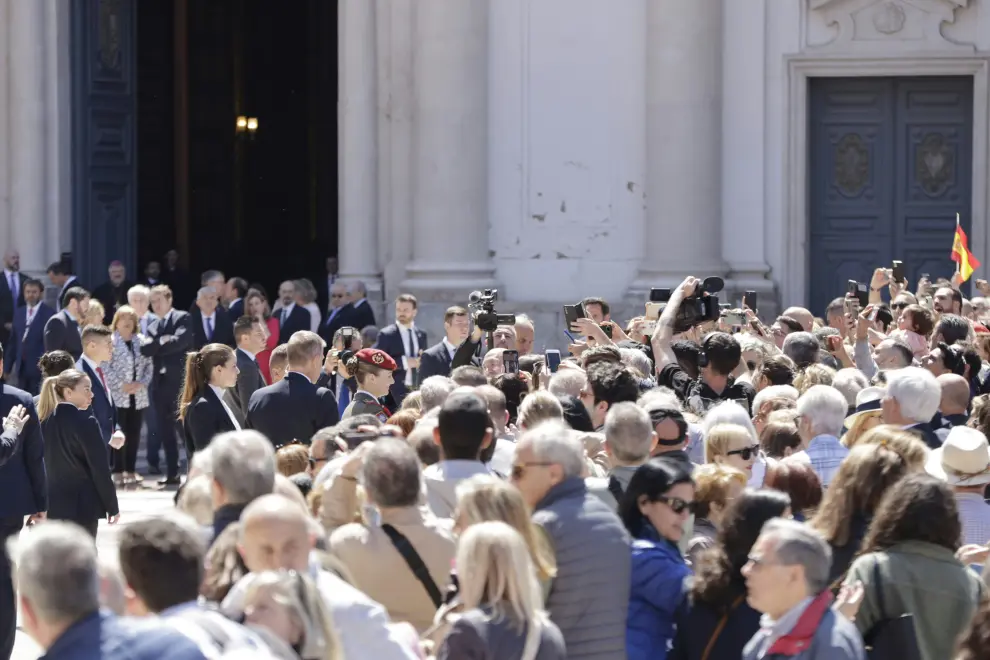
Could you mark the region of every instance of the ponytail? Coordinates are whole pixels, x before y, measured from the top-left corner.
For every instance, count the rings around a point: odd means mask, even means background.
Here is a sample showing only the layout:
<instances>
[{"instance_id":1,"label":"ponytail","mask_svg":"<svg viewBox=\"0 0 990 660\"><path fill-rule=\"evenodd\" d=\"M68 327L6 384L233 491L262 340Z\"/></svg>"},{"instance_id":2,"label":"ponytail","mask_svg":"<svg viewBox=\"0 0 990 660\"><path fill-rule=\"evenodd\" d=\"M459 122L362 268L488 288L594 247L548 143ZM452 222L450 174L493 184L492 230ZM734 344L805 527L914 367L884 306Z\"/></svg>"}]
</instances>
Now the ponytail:
<instances>
[{"instance_id":1,"label":"ponytail","mask_svg":"<svg viewBox=\"0 0 990 660\"><path fill-rule=\"evenodd\" d=\"M45 379L41 388L40 394L37 407L37 413L40 421L47 419L54 411L59 401L56 392L56 386L57 376L53 376Z\"/></svg>"},{"instance_id":2,"label":"ponytail","mask_svg":"<svg viewBox=\"0 0 990 660\"><path fill-rule=\"evenodd\" d=\"M193 400L205 390L209 383L213 369L219 366L223 366L229 359L236 359L232 348L223 344L213 343L205 346L197 352L187 353L183 389L178 402L179 406L178 419L184 421L188 408Z\"/></svg>"}]
</instances>

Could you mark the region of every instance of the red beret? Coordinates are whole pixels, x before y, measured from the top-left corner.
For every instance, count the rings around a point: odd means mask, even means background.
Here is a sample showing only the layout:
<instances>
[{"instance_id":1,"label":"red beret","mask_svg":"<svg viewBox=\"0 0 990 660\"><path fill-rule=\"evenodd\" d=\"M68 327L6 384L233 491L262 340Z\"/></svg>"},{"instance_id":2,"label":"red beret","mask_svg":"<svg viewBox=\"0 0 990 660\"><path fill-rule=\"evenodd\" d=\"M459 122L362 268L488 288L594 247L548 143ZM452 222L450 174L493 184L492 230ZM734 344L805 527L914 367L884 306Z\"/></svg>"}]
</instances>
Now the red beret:
<instances>
[{"instance_id":1,"label":"red beret","mask_svg":"<svg viewBox=\"0 0 990 660\"><path fill-rule=\"evenodd\" d=\"M366 348L356 352L355 357L360 361L375 367L389 371L393 371L397 369L397 365L394 359L387 353L381 350L370 348Z\"/></svg>"}]
</instances>

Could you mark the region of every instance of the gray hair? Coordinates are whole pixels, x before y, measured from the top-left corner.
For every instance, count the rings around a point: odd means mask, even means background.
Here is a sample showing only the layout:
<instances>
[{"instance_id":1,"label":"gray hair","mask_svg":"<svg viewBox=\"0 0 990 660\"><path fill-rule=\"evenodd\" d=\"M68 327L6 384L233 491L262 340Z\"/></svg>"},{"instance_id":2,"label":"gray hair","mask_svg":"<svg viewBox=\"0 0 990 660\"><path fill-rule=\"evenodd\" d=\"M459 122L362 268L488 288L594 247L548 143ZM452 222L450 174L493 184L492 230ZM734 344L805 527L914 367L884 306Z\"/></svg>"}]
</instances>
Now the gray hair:
<instances>
[{"instance_id":1,"label":"gray hair","mask_svg":"<svg viewBox=\"0 0 990 660\"><path fill-rule=\"evenodd\" d=\"M734 401L723 401L709 409L701 423L703 435L707 435L714 426L721 424L734 424L746 428L755 442L758 442L758 435L748 412L740 405Z\"/></svg>"},{"instance_id":2,"label":"gray hair","mask_svg":"<svg viewBox=\"0 0 990 660\"><path fill-rule=\"evenodd\" d=\"M653 370L652 364L647 356L641 350L630 348L620 348L619 350L623 364L634 369L640 373L643 378L647 378L651 377Z\"/></svg>"},{"instance_id":3,"label":"gray hair","mask_svg":"<svg viewBox=\"0 0 990 660\"><path fill-rule=\"evenodd\" d=\"M349 291L352 295L356 295L359 291L361 293L361 297L367 297L367 288L364 282L359 280L355 280L349 284Z\"/></svg>"},{"instance_id":4,"label":"gray hair","mask_svg":"<svg viewBox=\"0 0 990 660\"><path fill-rule=\"evenodd\" d=\"M457 386L449 377L436 375L426 378L420 385L419 390L421 394L422 402L422 410L425 412L437 407L442 406L450 394Z\"/></svg>"},{"instance_id":5,"label":"gray hair","mask_svg":"<svg viewBox=\"0 0 990 660\"><path fill-rule=\"evenodd\" d=\"M775 518L765 522L760 536L772 540L777 563L787 566L801 565L804 570L809 595L818 595L828 587L832 556L831 549L823 537L811 527L796 521L779 518Z\"/></svg>"},{"instance_id":6,"label":"gray hair","mask_svg":"<svg viewBox=\"0 0 990 660\"><path fill-rule=\"evenodd\" d=\"M516 320L515 325L528 325L535 330L535 325L532 319L528 315L524 314L516 314Z\"/></svg>"},{"instance_id":7,"label":"gray hair","mask_svg":"<svg viewBox=\"0 0 990 660\"><path fill-rule=\"evenodd\" d=\"M758 392L755 396L752 405L752 410L754 414L759 411L764 402L774 398L788 398L796 402L800 395L798 391L795 387L788 385L771 385Z\"/></svg>"},{"instance_id":8,"label":"gray hair","mask_svg":"<svg viewBox=\"0 0 990 660\"><path fill-rule=\"evenodd\" d=\"M415 426L406 439L410 446L415 447L421 442L434 442L434 431L438 426L438 418L435 416L431 417L422 417L417 421Z\"/></svg>"},{"instance_id":9,"label":"gray hair","mask_svg":"<svg viewBox=\"0 0 990 660\"><path fill-rule=\"evenodd\" d=\"M548 391L552 394L559 397L565 395L580 397L580 393L588 383L587 377L584 371L576 369L567 368L560 370L551 376L548 386Z\"/></svg>"},{"instance_id":10,"label":"gray hair","mask_svg":"<svg viewBox=\"0 0 990 660\"><path fill-rule=\"evenodd\" d=\"M582 475L585 469L585 451L581 441L577 439L577 434L562 422L547 422L523 433L519 440L517 447L524 444L529 445L537 460L561 465L565 477L578 477Z\"/></svg>"},{"instance_id":11,"label":"gray hair","mask_svg":"<svg viewBox=\"0 0 990 660\"><path fill-rule=\"evenodd\" d=\"M197 292L197 300L198 300L209 294L218 295L218 292L212 287L205 286L200 288Z\"/></svg>"},{"instance_id":12,"label":"gray hair","mask_svg":"<svg viewBox=\"0 0 990 660\"><path fill-rule=\"evenodd\" d=\"M966 341L969 337L972 331L972 327L969 321L961 316L954 314L948 313L941 316L934 330L934 335L941 337L944 342L950 345L962 341Z\"/></svg>"},{"instance_id":13,"label":"gray hair","mask_svg":"<svg viewBox=\"0 0 990 660\"><path fill-rule=\"evenodd\" d=\"M652 448L654 429L649 413L634 403L628 402L622 402L611 405L606 415L604 429L605 441L614 457L618 460L628 464L643 462L648 459Z\"/></svg>"},{"instance_id":14,"label":"gray hair","mask_svg":"<svg viewBox=\"0 0 990 660\"><path fill-rule=\"evenodd\" d=\"M799 415L808 421L812 432L816 435L830 435L838 437L841 433L848 410L848 405L843 395L833 387L825 385L816 385L809 388L797 401L797 410ZM929 419L934 416L933 412Z\"/></svg>"},{"instance_id":15,"label":"gray hair","mask_svg":"<svg viewBox=\"0 0 990 660\"><path fill-rule=\"evenodd\" d=\"M187 476L187 481L200 474L207 475L212 477L213 471L213 445L212 443L205 448L197 451L193 454Z\"/></svg>"},{"instance_id":16,"label":"gray hair","mask_svg":"<svg viewBox=\"0 0 990 660\"><path fill-rule=\"evenodd\" d=\"M818 340L815 335L809 332L795 332L786 336L782 349L783 353L794 361L798 368L803 368L818 361L819 352L821 348Z\"/></svg>"},{"instance_id":17,"label":"gray hair","mask_svg":"<svg viewBox=\"0 0 990 660\"><path fill-rule=\"evenodd\" d=\"M309 279L303 278L294 281L295 294L303 301L303 304L308 304L314 302L317 297L317 292L315 287Z\"/></svg>"},{"instance_id":18,"label":"gray hair","mask_svg":"<svg viewBox=\"0 0 990 660\"><path fill-rule=\"evenodd\" d=\"M887 395L895 400L899 405L901 415L918 423L922 423L930 421L938 410L941 400L941 387L936 378L928 370L917 367L907 367L897 370L891 370L887 372Z\"/></svg>"},{"instance_id":19,"label":"gray hair","mask_svg":"<svg viewBox=\"0 0 990 660\"><path fill-rule=\"evenodd\" d=\"M201 285L205 286L207 282L216 279L222 279L226 280L224 273L218 270L206 270L201 276Z\"/></svg>"},{"instance_id":20,"label":"gray hair","mask_svg":"<svg viewBox=\"0 0 990 660\"><path fill-rule=\"evenodd\" d=\"M652 389L640 396L637 404L648 413L661 410L672 411L683 411L683 407L675 392L671 389L666 387L658 387Z\"/></svg>"},{"instance_id":21,"label":"gray hair","mask_svg":"<svg viewBox=\"0 0 990 660\"><path fill-rule=\"evenodd\" d=\"M483 398L486 402L494 423L499 426L499 430L504 430L504 426L507 412L507 401L504 393L496 387L487 384L475 387L474 392Z\"/></svg>"},{"instance_id":22,"label":"gray hair","mask_svg":"<svg viewBox=\"0 0 990 660\"><path fill-rule=\"evenodd\" d=\"M30 533L8 539L7 550L15 566L15 582L22 597L30 603L37 616L46 624L70 624L100 609L100 573L94 540L81 528L73 524L59 521L49 521L37 526Z\"/></svg>"},{"instance_id":23,"label":"gray hair","mask_svg":"<svg viewBox=\"0 0 990 660\"><path fill-rule=\"evenodd\" d=\"M100 581L100 599L101 607L108 609L119 616L126 616L127 601L126 596L126 581L120 568L118 559L98 557L98 566Z\"/></svg>"},{"instance_id":24,"label":"gray hair","mask_svg":"<svg viewBox=\"0 0 990 660\"><path fill-rule=\"evenodd\" d=\"M418 504L421 492L421 467L416 452L407 441L390 438L383 438L374 443L365 458L361 473L364 487L370 501L379 507L412 507Z\"/></svg>"},{"instance_id":25,"label":"gray hair","mask_svg":"<svg viewBox=\"0 0 990 660\"><path fill-rule=\"evenodd\" d=\"M213 456L213 478L223 489L229 504L246 504L263 495L272 493L275 479L275 456L271 442L261 434L251 429L224 433L216 436L210 444Z\"/></svg>"},{"instance_id":26,"label":"gray hair","mask_svg":"<svg viewBox=\"0 0 990 660\"><path fill-rule=\"evenodd\" d=\"M538 390L525 396L519 406L517 414L517 425L521 428L533 428L546 421L563 421L563 408L557 397L550 393L542 390Z\"/></svg>"},{"instance_id":27,"label":"gray hair","mask_svg":"<svg viewBox=\"0 0 990 660\"><path fill-rule=\"evenodd\" d=\"M833 378L832 387L839 391L845 398L849 407L855 407L856 403L856 397L859 392L869 386L868 378L858 369L854 368L844 368L837 371Z\"/></svg>"},{"instance_id":28,"label":"gray hair","mask_svg":"<svg viewBox=\"0 0 990 660\"><path fill-rule=\"evenodd\" d=\"M144 285L138 284L129 288L127 294L127 298L129 302L132 298L143 297L146 299L150 299L150 288Z\"/></svg>"}]
</instances>

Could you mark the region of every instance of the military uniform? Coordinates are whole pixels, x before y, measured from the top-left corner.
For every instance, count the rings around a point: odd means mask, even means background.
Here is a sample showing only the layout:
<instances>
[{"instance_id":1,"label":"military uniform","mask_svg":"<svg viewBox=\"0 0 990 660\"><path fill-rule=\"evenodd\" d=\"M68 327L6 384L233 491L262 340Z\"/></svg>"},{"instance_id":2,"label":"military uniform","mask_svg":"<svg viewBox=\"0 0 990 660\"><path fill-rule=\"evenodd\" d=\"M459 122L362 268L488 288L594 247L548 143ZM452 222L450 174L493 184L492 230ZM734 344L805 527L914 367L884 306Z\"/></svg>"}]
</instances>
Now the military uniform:
<instances>
[{"instance_id":1,"label":"military uniform","mask_svg":"<svg viewBox=\"0 0 990 660\"><path fill-rule=\"evenodd\" d=\"M389 411L373 396L369 392L357 391L353 399L344 412L341 419L346 419L353 416L365 414L375 415L377 419L383 423L389 418Z\"/></svg>"}]
</instances>

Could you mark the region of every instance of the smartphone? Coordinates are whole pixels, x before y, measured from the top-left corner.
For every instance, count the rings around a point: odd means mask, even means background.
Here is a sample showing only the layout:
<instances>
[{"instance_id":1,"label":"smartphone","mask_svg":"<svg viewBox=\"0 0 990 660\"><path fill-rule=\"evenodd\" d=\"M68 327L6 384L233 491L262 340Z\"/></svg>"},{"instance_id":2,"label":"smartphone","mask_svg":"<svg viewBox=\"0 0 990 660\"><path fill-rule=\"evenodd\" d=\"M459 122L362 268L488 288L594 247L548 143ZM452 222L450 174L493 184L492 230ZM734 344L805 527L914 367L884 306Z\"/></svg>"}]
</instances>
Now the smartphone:
<instances>
[{"instance_id":1,"label":"smartphone","mask_svg":"<svg viewBox=\"0 0 990 660\"><path fill-rule=\"evenodd\" d=\"M745 326L747 322L746 316L743 312L732 310L734 311L727 311L723 317L726 324L733 326Z\"/></svg>"},{"instance_id":2,"label":"smartphone","mask_svg":"<svg viewBox=\"0 0 990 660\"><path fill-rule=\"evenodd\" d=\"M551 373L557 373L561 360L561 355L559 350L547 350L545 353L545 359L547 370Z\"/></svg>"},{"instance_id":3,"label":"smartphone","mask_svg":"<svg viewBox=\"0 0 990 660\"><path fill-rule=\"evenodd\" d=\"M929 273L921 273L920 276L921 279L929 280L930 283L931 279L931 278Z\"/></svg>"},{"instance_id":4,"label":"smartphone","mask_svg":"<svg viewBox=\"0 0 990 660\"><path fill-rule=\"evenodd\" d=\"M650 293L649 302L654 303L664 303L669 302L671 295L671 289L667 288L651 288Z\"/></svg>"},{"instance_id":5,"label":"smartphone","mask_svg":"<svg viewBox=\"0 0 990 660\"><path fill-rule=\"evenodd\" d=\"M758 310L757 303L757 291L745 291L743 299L743 305L747 308L755 312L759 311Z\"/></svg>"},{"instance_id":6,"label":"smartphone","mask_svg":"<svg viewBox=\"0 0 990 660\"><path fill-rule=\"evenodd\" d=\"M365 442L377 440L380 436L377 432L363 431L351 431L340 433L338 437L345 442L349 450L352 450Z\"/></svg>"},{"instance_id":7,"label":"smartphone","mask_svg":"<svg viewBox=\"0 0 990 660\"><path fill-rule=\"evenodd\" d=\"M892 260L892 280L898 283L903 283L905 280L903 262L898 260Z\"/></svg>"},{"instance_id":8,"label":"smartphone","mask_svg":"<svg viewBox=\"0 0 990 660\"><path fill-rule=\"evenodd\" d=\"M613 334L613 327L609 324L600 324L599 326L607 337L612 340Z\"/></svg>"},{"instance_id":9,"label":"smartphone","mask_svg":"<svg viewBox=\"0 0 990 660\"><path fill-rule=\"evenodd\" d=\"M859 308L863 308L869 304L869 293L866 285L855 281L856 280L848 280L847 285L847 291L848 297L853 297L859 302Z\"/></svg>"},{"instance_id":10,"label":"smartphone","mask_svg":"<svg viewBox=\"0 0 990 660\"><path fill-rule=\"evenodd\" d=\"M655 331L659 318L666 306L667 302L659 302L651 301L646 304L646 312L645 317L646 321L643 327L643 332L646 336L651 337Z\"/></svg>"},{"instance_id":11,"label":"smartphone","mask_svg":"<svg viewBox=\"0 0 990 660\"><path fill-rule=\"evenodd\" d=\"M354 329L349 327L341 329L342 337L342 346L343 350L350 350L351 348L354 335Z\"/></svg>"},{"instance_id":12,"label":"smartphone","mask_svg":"<svg viewBox=\"0 0 990 660\"><path fill-rule=\"evenodd\" d=\"M507 374L513 373L514 374L519 372L518 351L514 350L505 350L503 354L503 362L504 372Z\"/></svg>"},{"instance_id":13,"label":"smartphone","mask_svg":"<svg viewBox=\"0 0 990 660\"><path fill-rule=\"evenodd\" d=\"M574 323L580 318L586 318L586 314L582 304L574 305L564 305L563 307L565 323L566 328L569 330Z\"/></svg>"}]
</instances>

